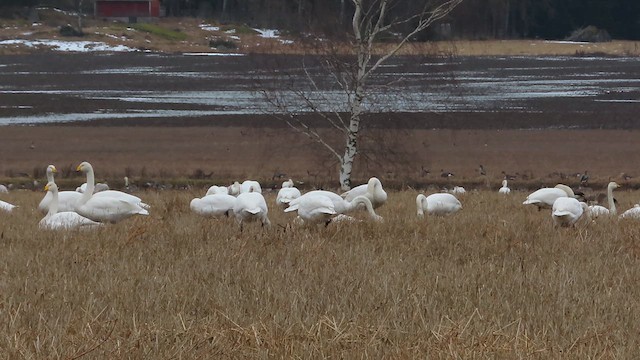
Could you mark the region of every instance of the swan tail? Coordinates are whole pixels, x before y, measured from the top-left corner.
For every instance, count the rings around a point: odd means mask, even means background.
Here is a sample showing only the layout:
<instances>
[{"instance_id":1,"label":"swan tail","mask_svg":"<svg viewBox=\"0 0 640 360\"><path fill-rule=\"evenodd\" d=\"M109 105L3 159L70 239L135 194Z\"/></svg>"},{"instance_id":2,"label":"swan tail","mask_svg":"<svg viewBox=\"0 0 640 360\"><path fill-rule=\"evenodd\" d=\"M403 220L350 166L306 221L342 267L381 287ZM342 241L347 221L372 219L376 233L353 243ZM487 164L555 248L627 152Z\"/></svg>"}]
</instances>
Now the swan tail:
<instances>
[{"instance_id":1,"label":"swan tail","mask_svg":"<svg viewBox=\"0 0 640 360\"><path fill-rule=\"evenodd\" d=\"M145 203L141 202L137 204L144 209L149 210L151 208L150 205L149 205Z\"/></svg>"},{"instance_id":2,"label":"swan tail","mask_svg":"<svg viewBox=\"0 0 640 360\"><path fill-rule=\"evenodd\" d=\"M258 214L259 212L260 214L261 209L257 207L258 208L246 209L245 211L254 215Z\"/></svg>"},{"instance_id":3,"label":"swan tail","mask_svg":"<svg viewBox=\"0 0 640 360\"><path fill-rule=\"evenodd\" d=\"M557 210L553 212L553 215L557 217L562 217L570 215L572 215L573 214L569 211L563 210Z\"/></svg>"}]
</instances>

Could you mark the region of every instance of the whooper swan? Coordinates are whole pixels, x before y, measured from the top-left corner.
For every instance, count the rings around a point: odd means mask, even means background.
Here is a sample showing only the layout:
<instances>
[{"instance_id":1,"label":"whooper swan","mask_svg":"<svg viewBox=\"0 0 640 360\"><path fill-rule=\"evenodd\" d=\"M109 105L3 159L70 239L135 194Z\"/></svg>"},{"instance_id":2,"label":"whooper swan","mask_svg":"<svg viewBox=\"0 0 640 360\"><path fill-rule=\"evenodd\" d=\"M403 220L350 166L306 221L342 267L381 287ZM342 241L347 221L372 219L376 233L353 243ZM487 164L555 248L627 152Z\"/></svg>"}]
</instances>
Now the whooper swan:
<instances>
[{"instance_id":1,"label":"whooper swan","mask_svg":"<svg viewBox=\"0 0 640 360\"><path fill-rule=\"evenodd\" d=\"M555 224L559 226L566 227L574 225L581 217L587 208L586 203L580 202L576 199L571 197L558 197L552 206L552 213L551 215Z\"/></svg>"},{"instance_id":2,"label":"whooper swan","mask_svg":"<svg viewBox=\"0 0 640 360\"><path fill-rule=\"evenodd\" d=\"M236 197L227 194L217 193L207 195L201 198L194 198L190 203L190 209L195 213L207 217L214 217L229 216L233 215L233 209L236 201Z\"/></svg>"},{"instance_id":3,"label":"whooper swan","mask_svg":"<svg viewBox=\"0 0 640 360\"><path fill-rule=\"evenodd\" d=\"M260 221L263 227L271 224L268 218L268 208L265 200L261 193L255 192L249 192L245 193L241 193L236 199L233 209L234 214L242 229L244 223L247 222Z\"/></svg>"},{"instance_id":4,"label":"whooper swan","mask_svg":"<svg viewBox=\"0 0 640 360\"><path fill-rule=\"evenodd\" d=\"M502 182L502 186L499 190L498 192L501 194L510 194L511 190L510 189L507 185L508 185L508 182L505 178Z\"/></svg>"},{"instance_id":5,"label":"whooper swan","mask_svg":"<svg viewBox=\"0 0 640 360\"><path fill-rule=\"evenodd\" d=\"M122 220L137 214L144 215L149 215L148 211L136 203L127 201L116 197L102 196L98 196L98 194L93 194L94 176L93 170L91 166L88 162L82 162L75 170L84 172L87 176L87 190L83 194L76 206L75 211L79 214L94 221L115 223Z\"/></svg>"},{"instance_id":6,"label":"whooper swan","mask_svg":"<svg viewBox=\"0 0 640 360\"><path fill-rule=\"evenodd\" d=\"M44 189L51 194L51 200L48 206L48 211L45 217L39 222L39 227L42 229L55 230L64 230L85 227L87 228L102 225L85 217L84 217L73 211L66 211L58 212L59 198L58 186L54 182L49 182Z\"/></svg>"},{"instance_id":7,"label":"whooper swan","mask_svg":"<svg viewBox=\"0 0 640 360\"><path fill-rule=\"evenodd\" d=\"M58 191L56 186L56 190L58 194L58 211L63 212L74 211L75 205L82 195L81 193L74 191ZM38 206L38 210L44 214L47 214L49 211L49 207L52 200L53 194L51 191L47 191L44 197L41 201ZM46 171L47 183L55 183L54 174L58 172L54 165L48 165Z\"/></svg>"},{"instance_id":8,"label":"whooper swan","mask_svg":"<svg viewBox=\"0 0 640 360\"><path fill-rule=\"evenodd\" d=\"M420 194L416 197L417 214L419 217L423 217L425 212L429 215L444 216L452 214L462 209L462 205L458 199L454 195L447 193L438 193L427 196Z\"/></svg>"},{"instance_id":9,"label":"whooper swan","mask_svg":"<svg viewBox=\"0 0 640 360\"><path fill-rule=\"evenodd\" d=\"M370 201L374 209L376 209L384 204L387 200L387 194L384 190L380 181L380 180L375 177L371 177L367 183L367 184L360 185L340 195L346 200L349 201L353 201L356 197L361 196L366 196Z\"/></svg>"}]
</instances>

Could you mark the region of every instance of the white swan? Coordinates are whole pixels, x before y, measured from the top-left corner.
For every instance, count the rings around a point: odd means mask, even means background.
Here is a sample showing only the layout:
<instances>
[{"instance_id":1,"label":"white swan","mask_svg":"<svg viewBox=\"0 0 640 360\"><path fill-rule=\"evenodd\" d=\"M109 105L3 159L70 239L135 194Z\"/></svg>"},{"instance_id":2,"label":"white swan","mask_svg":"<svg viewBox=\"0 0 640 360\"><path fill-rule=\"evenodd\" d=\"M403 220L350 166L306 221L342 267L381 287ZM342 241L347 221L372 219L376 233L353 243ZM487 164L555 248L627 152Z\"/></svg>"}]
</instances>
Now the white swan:
<instances>
[{"instance_id":1,"label":"white swan","mask_svg":"<svg viewBox=\"0 0 640 360\"><path fill-rule=\"evenodd\" d=\"M305 224L311 224L324 223L328 225L333 216L337 215L333 201L327 196L320 194L315 194L317 195L304 197L298 204L297 211L299 217L303 220ZM284 210L287 211L294 211L292 210Z\"/></svg>"},{"instance_id":2,"label":"white swan","mask_svg":"<svg viewBox=\"0 0 640 360\"><path fill-rule=\"evenodd\" d=\"M567 186L562 184L558 184L553 188L542 188L532 193L527 197L523 203L525 205L533 205L537 206L539 210L543 208L551 208L556 199L560 197L569 197L574 198L575 196L572 190Z\"/></svg>"},{"instance_id":3,"label":"white swan","mask_svg":"<svg viewBox=\"0 0 640 360\"><path fill-rule=\"evenodd\" d=\"M207 195L201 198L194 198L190 203L190 209L197 214L204 216L211 217L229 216L233 214L233 209L236 201L236 197L226 194L217 193L215 194Z\"/></svg>"},{"instance_id":4,"label":"white swan","mask_svg":"<svg viewBox=\"0 0 640 360\"><path fill-rule=\"evenodd\" d=\"M109 190L109 186L105 183L98 183L94 185L94 193L96 193L104 191ZM82 185L76 188L76 192L83 193L86 191L87 187L87 183L83 183Z\"/></svg>"},{"instance_id":5,"label":"white swan","mask_svg":"<svg viewBox=\"0 0 640 360\"><path fill-rule=\"evenodd\" d=\"M57 230L63 230L84 227L92 227L102 225L85 217L84 217L73 211L66 211L58 212L58 196L59 194L57 186L54 182L49 182L44 189L51 194L51 200L48 207L48 211L44 218L39 223L39 227L42 229Z\"/></svg>"},{"instance_id":6,"label":"white swan","mask_svg":"<svg viewBox=\"0 0 640 360\"><path fill-rule=\"evenodd\" d=\"M96 194L93 194L94 182L94 174L92 166L87 162L82 162L75 170L84 172L87 176L87 188L76 205L75 211L81 215L95 221L104 222L110 222L114 223L137 214L144 215L149 215L148 211L139 205L140 203L132 202L115 197L101 195L112 191L107 191ZM123 192L122 194L132 196Z\"/></svg>"},{"instance_id":7,"label":"white swan","mask_svg":"<svg viewBox=\"0 0 640 360\"><path fill-rule=\"evenodd\" d=\"M228 195L229 194L229 190L228 187L222 186L212 185L208 190L206 194L207 195L220 194L224 194Z\"/></svg>"},{"instance_id":8,"label":"white swan","mask_svg":"<svg viewBox=\"0 0 640 360\"><path fill-rule=\"evenodd\" d=\"M288 180L283 182L281 188L290 188L294 187L294 183L292 179L288 179Z\"/></svg>"},{"instance_id":9,"label":"white swan","mask_svg":"<svg viewBox=\"0 0 640 360\"><path fill-rule=\"evenodd\" d=\"M369 198L363 195L355 197L352 201L348 201L337 194L329 191L321 190L316 190L307 193L298 198L291 201L285 212L298 211L300 207L300 202L307 202L310 208L314 202L313 198L320 197L325 197L331 200L333 203L336 214L343 214L351 212L363 205L372 219L376 221L381 221L382 217L376 214ZM322 206L320 203L318 206Z\"/></svg>"},{"instance_id":10,"label":"white swan","mask_svg":"<svg viewBox=\"0 0 640 360\"><path fill-rule=\"evenodd\" d=\"M379 179L372 177L366 184L360 185L340 195L346 200L349 201L353 201L356 197L361 196L366 196L370 201L375 209L383 205L387 200L387 193L385 192Z\"/></svg>"},{"instance_id":11,"label":"white swan","mask_svg":"<svg viewBox=\"0 0 640 360\"><path fill-rule=\"evenodd\" d=\"M0 193L5 193L5 194L9 192L8 188L5 185L1 184L0 185Z\"/></svg>"},{"instance_id":12,"label":"white swan","mask_svg":"<svg viewBox=\"0 0 640 360\"><path fill-rule=\"evenodd\" d=\"M287 207L291 201L300 197L301 193L298 188L292 187L282 187L279 191L276 197L276 203L281 206Z\"/></svg>"},{"instance_id":13,"label":"white swan","mask_svg":"<svg viewBox=\"0 0 640 360\"><path fill-rule=\"evenodd\" d=\"M270 226L270 221L268 218L268 208L265 200L261 193L252 191L247 193L241 193L236 199L233 209L236 218L241 225L241 230L244 223L245 222L261 221L262 226Z\"/></svg>"},{"instance_id":14,"label":"white swan","mask_svg":"<svg viewBox=\"0 0 640 360\"><path fill-rule=\"evenodd\" d=\"M262 193L261 185L256 181L250 180L246 180L241 184L240 193L246 193L253 192Z\"/></svg>"},{"instance_id":15,"label":"white swan","mask_svg":"<svg viewBox=\"0 0 640 360\"><path fill-rule=\"evenodd\" d=\"M458 186L454 186L454 187L450 192L450 193L455 195L456 194L466 194L466 191L464 187Z\"/></svg>"},{"instance_id":16,"label":"white swan","mask_svg":"<svg viewBox=\"0 0 640 360\"><path fill-rule=\"evenodd\" d=\"M640 204L636 204L631 208L622 213L619 217L619 218L624 219L640 219Z\"/></svg>"},{"instance_id":17,"label":"white swan","mask_svg":"<svg viewBox=\"0 0 640 360\"><path fill-rule=\"evenodd\" d=\"M17 206L4 201L1 201L0 199L0 210L7 212L9 212L13 211L13 209L17 207Z\"/></svg>"},{"instance_id":18,"label":"white swan","mask_svg":"<svg viewBox=\"0 0 640 360\"><path fill-rule=\"evenodd\" d=\"M499 190L498 192L501 194L510 194L511 190L510 189L507 185L508 183L506 179L505 178L502 182L502 186Z\"/></svg>"},{"instance_id":19,"label":"white swan","mask_svg":"<svg viewBox=\"0 0 640 360\"><path fill-rule=\"evenodd\" d=\"M228 187L228 194L233 196L237 196L240 194L241 190L241 185L240 183L236 181Z\"/></svg>"},{"instance_id":20,"label":"white swan","mask_svg":"<svg viewBox=\"0 0 640 360\"><path fill-rule=\"evenodd\" d=\"M610 182L607 187L607 198L609 209L606 208L600 205L592 205L588 207L587 213L589 217L593 219L597 218L601 216L614 216L617 214L617 210L613 196L613 190L620 187L616 182Z\"/></svg>"},{"instance_id":21,"label":"white swan","mask_svg":"<svg viewBox=\"0 0 640 360\"><path fill-rule=\"evenodd\" d=\"M58 211L63 212L74 211L75 205L82 195L81 193L74 191L57 191L57 185L56 189L58 196ZM48 191L47 192L44 197L41 201L38 206L38 210L44 214L47 214L49 211L49 207L53 197L53 193ZM48 165L46 171L47 183L55 183L54 174L58 172L54 165Z\"/></svg>"},{"instance_id":22,"label":"white swan","mask_svg":"<svg viewBox=\"0 0 640 360\"><path fill-rule=\"evenodd\" d=\"M555 201L552 207L552 218L555 224L559 226L566 227L574 225L581 217L587 208L586 203L580 202L576 199L571 197L558 197Z\"/></svg>"},{"instance_id":23,"label":"white swan","mask_svg":"<svg viewBox=\"0 0 640 360\"><path fill-rule=\"evenodd\" d=\"M454 195L447 193L438 193L427 196L421 194L417 195L416 199L417 213L418 217L423 217L425 210L430 215L443 216L452 214L462 209L462 205L458 199Z\"/></svg>"},{"instance_id":24,"label":"white swan","mask_svg":"<svg viewBox=\"0 0 640 360\"><path fill-rule=\"evenodd\" d=\"M113 198L131 203L140 207L147 210L150 209L150 206L142 201L139 197L126 193L120 191L112 190L105 190L98 192L95 191L95 177L93 168L91 164L87 162L84 162L77 166L79 167L75 170L85 172L87 179L86 185L87 183L86 191L82 195L87 193L91 194L94 198Z\"/></svg>"}]
</instances>

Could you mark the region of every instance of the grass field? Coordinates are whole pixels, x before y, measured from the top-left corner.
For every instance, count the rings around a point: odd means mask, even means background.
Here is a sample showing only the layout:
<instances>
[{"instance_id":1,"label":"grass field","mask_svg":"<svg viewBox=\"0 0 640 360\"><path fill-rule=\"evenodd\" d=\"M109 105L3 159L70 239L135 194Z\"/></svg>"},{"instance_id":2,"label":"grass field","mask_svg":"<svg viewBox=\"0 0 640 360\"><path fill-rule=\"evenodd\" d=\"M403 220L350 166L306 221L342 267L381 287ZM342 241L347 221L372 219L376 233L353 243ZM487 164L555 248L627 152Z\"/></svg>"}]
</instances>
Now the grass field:
<instances>
[{"instance_id":1,"label":"grass field","mask_svg":"<svg viewBox=\"0 0 640 360\"><path fill-rule=\"evenodd\" d=\"M135 218L91 232L45 232L36 230L41 215L34 210L43 193L17 190L1 198L22 206L11 214L0 214L0 358L133 358L479 358L632 358L637 355L640 305L637 285L640 227L634 221L581 222L576 228L554 229L549 212L521 206L526 193L517 191L507 198L486 190L461 196L464 209L450 218L415 218L415 191L391 192L388 203L378 210L384 223L331 224L328 228L302 228L290 225L292 217L274 206L274 192L267 195L273 227L246 226L242 234L234 220L208 220L189 213L188 202L205 191L201 189L188 191L144 192L136 194L152 205L152 216ZM622 210L630 207L639 194L621 191L617 196Z\"/></svg>"}]
</instances>

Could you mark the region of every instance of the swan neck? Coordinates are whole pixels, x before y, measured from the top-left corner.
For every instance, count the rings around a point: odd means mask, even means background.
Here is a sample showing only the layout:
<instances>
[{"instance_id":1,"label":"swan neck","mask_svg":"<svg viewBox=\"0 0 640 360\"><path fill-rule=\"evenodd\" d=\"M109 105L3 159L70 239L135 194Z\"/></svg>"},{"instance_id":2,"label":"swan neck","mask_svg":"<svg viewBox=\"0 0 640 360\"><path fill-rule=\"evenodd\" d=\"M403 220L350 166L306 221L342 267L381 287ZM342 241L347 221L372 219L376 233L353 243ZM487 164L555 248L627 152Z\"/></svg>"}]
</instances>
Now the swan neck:
<instances>
[{"instance_id":1,"label":"swan neck","mask_svg":"<svg viewBox=\"0 0 640 360\"><path fill-rule=\"evenodd\" d=\"M417 215L419 216L423 216L424 214L423 202L426 198L423 194L419 194L416 199L417 211Z\"/></svg>"},{"instance_id":2,"label":"swan neck","mask_svg":"<svg viewBox=\"0 0 640 360\"><path fill-rule=\"evenodd\" d=\"M372 218L376 218L378 216L375 212L374 210L371 202L367 197L363 196L357 196L349 205L349 209L352 210L356 208L359 204L364 204L366 208L367 211Z\"/></svg>"},{"instance_id":3,"label":"swan neck","mask_svg":"<svg viewBox=\"0 0 640 360\"><path fill-rule=\"evenodd\" d=\"M58 212L59 204L58 192L57 189L50 189L51 194L52 192L52 197L51 201L49 205L49 210L46 216L50 216L55 214Z\"/></svg>"},{"instance_id":4,"label":"swan neck","mask_svg":"<svg viewBox=\"0 0 640 360\"><path fill-rule=\"evenodd\" d=\"M47 182L54 182L54 176L52 170L49 168L47 168L46 172Z\"/></svg>"},{"instance_id":5,"label":"swan neck","mask_svg":"<svg viewBox=\"0 0 640 360\"><path fill-rule=\"evenodd\" d=\"M612 215L616 215L617 213L617 211L613 197L613 188L612 186L608 186L607 192L607 196L610 214Z\"/></svg>"}]
</instances>

